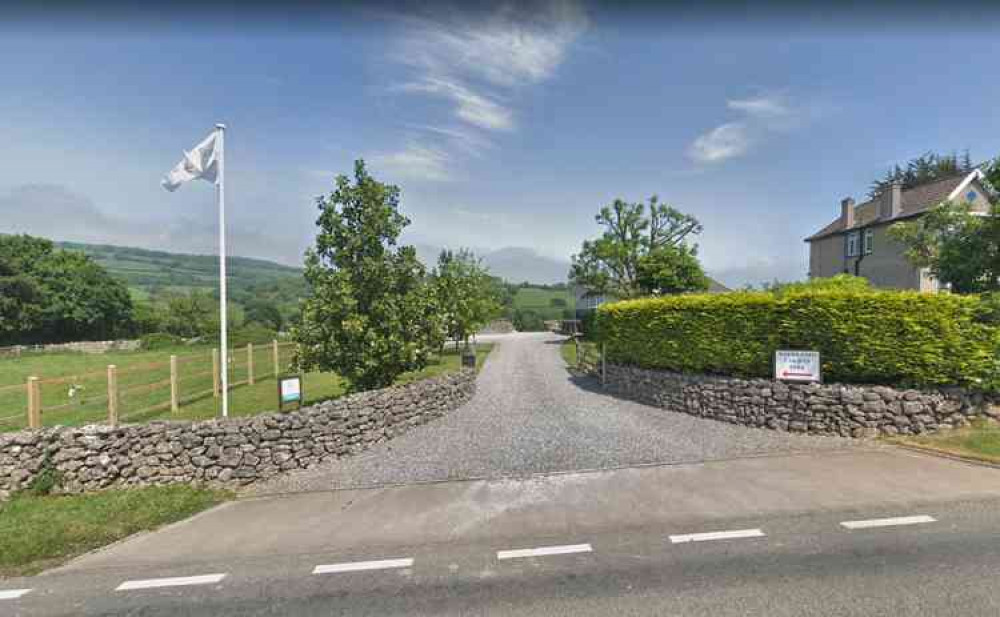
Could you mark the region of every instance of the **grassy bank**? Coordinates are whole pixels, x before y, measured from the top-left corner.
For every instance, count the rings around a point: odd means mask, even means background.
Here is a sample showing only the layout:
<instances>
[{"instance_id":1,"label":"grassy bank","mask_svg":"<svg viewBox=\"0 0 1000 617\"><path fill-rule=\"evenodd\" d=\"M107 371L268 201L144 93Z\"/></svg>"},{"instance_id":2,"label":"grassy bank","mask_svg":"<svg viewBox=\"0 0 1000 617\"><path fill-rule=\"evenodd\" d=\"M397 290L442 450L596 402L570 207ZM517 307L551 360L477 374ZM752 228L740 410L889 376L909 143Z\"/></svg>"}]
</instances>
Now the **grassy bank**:
<instances>
[{"instance_id":1,"label":"grassy bank","mask_svg":"<svg viewBox=\"0 0 1000 617\"><path fill-rule=\"evenodd\" d=\"M564 341L560 347L560 351L563 359L569 368L577 368L579 361L577 346L571 337ZM599 351L598 344L591 341L579 340L579 351L583 354L593 363L599 356Z\"/></svg>"},{"instance_id":2,"label":"grassy bank","mask_svg":"<svg viewBox=\"0 0 1000 617\"><path fill-rule=\"evenodd\" d=\"M931 435L900 438L891 440L898 443L931 451L984 461L991 463L1000 464L1000 427L982 422L977 422L972 427L954 430Z\"/></svg>"},{"instance_id":3,"label":"grassy bank","mask_svg":"<svg viewBox=\"0 0 1000 617\"><path fill-rule=\"evenodd\" d=\"M66 496L38 496L22 495L0 505L0 577L30 575L59 564L75 556L111 543L138 532L148 530L183 519L229 498L228 493L179 485Z\"/></svg>"},{"instance_id":4,"label":"grassy bank","mask_svg":"<svg viewBox=\"0 0 1000 617\"><path fill-rule=\"evenodd\" d=\"M572 338L568 338L562 343L560 347L561 356L568 367L575 367L577 364L577 348Z\"/></svg>"}]
</instances>

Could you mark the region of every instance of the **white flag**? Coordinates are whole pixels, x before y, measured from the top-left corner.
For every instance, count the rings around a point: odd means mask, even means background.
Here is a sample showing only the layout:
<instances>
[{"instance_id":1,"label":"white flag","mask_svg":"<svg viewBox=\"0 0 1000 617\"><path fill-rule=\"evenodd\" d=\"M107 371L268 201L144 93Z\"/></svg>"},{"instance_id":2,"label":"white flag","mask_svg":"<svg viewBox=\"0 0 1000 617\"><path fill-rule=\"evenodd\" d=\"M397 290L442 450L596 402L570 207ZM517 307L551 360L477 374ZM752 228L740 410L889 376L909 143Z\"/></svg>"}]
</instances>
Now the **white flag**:
<instances>
[{"instance_id":1,"label":"white flag","mask_svg":"<svg viewBox=\"0 0 1000 617\"><path fill-rule=\"evenodd\" d=\"M213 131L210 135L189 152L185 152L182 160L161 180L161 185L168 191L175 191L181 184L194 179L203 179L215 183L218 177L218 131Z\"/></svg>"}]
</instances>

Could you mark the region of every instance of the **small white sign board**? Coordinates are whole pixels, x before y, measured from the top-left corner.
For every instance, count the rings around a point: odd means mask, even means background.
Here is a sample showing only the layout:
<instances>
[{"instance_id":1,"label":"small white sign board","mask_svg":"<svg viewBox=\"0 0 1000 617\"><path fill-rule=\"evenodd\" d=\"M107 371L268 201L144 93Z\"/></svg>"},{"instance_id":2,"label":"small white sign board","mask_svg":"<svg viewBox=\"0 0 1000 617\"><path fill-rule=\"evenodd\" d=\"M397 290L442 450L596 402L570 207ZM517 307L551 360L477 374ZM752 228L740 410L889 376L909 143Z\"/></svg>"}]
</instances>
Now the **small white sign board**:
<instances>
[{"instance_id":1,"label":"small white sign board","mask_svg":"<svg viewBox=\"0 0 1000 617\"><path fill-rule=\"evenodd\" d=\"M280 395L282 403L301 402L301 379L297 376L293 377L283 378L280 381Z\"/></svg>"},{"instance_id":2,"label":"small white sign board","mask_svg":"<svg viewBox=\"0 0 1000 617\"><path fill-rule=\"evenodd\" d=\"M821 374L820 353L816 351L782 350L775 351L774 376L775 380L803 382L821 382Z\"/></svg>"}]
</instances>

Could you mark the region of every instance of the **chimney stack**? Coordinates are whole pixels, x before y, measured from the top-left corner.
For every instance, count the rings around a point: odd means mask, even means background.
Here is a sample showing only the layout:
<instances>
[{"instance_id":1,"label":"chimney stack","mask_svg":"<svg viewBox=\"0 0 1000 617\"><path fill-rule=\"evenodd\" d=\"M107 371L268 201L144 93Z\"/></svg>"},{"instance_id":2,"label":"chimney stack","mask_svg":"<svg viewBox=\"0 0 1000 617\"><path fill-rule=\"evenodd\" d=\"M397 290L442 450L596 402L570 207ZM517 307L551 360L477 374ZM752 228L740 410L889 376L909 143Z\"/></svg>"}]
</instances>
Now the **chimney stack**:
<instances>
[{"instance_id":1,"label":"chimney stack","mask_svg":"<svg viewBox=\"0 0 1000 617\"><path fill-rule=\"evenodd\" d=\"M841 201L841 220L843 229L848 229L854 226L855 203L852 198L848 197Z\"/></svg>"},{"instance_id":2,"label":"chimney stack","mask_svg":"<svg viewBox=\"0 0 1000 617\"><path fill-rule=\"evenodd\" d=\"M881 196L880 210L880 218L888 220L900 216L902 208L902 184L897 180L888 185Z\"/></svg>"}]
</instances>

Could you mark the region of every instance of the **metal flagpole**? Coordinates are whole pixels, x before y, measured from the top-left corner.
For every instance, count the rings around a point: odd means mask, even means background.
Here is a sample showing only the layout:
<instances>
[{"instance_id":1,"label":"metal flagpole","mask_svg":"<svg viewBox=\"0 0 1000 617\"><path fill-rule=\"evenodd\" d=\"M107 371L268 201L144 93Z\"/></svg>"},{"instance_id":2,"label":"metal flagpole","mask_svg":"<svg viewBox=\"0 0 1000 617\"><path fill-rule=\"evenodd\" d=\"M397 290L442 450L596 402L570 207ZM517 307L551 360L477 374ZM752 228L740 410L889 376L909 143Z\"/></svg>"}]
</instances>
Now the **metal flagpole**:
<instances>
[{"instance_id":1,"label":"metal flagpole","mask_svg":"<svg viewBox=\"0 0 1000 617\"><path fill-rule=\"evenodd\" d=\"M227 296L225 221L225 181L224 148L225 124L215 124L218 132L217 142L218 160L218 180L217 191L219 215L219 242L220 298L220 335L222 410L222 417L228 417L228 358L227 335Z\"/></svg>"}]
</instances>

